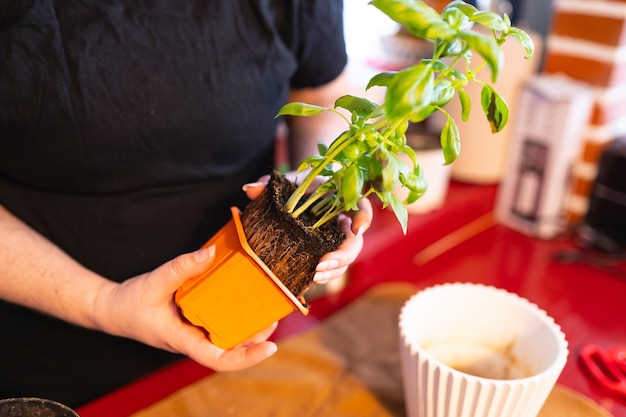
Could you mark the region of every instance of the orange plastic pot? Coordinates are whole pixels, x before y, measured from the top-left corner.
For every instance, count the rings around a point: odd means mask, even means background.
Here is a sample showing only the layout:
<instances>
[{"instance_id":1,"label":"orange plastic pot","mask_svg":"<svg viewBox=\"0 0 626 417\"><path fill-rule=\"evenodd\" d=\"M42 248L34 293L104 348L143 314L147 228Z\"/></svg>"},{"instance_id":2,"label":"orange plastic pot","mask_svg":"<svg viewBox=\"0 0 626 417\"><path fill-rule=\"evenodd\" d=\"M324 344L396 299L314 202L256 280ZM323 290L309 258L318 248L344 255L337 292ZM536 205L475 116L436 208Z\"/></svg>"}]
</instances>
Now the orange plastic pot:
<instances>
[{"instance_id":1,"label":"orange plastic pot","mask_svg":"<svg viewBox=\"0 0 626 417\"><path fill-rule=\"evenodd\" d=\"M206 329L213 344L224 349L229 349L242 343L280 319L297 310L307 316L309 308L302 304L255 254L247 243L240 218L240 211L233 207L231 220L210 239L203 247L215 245L215 259L204 273L189 280L178 289L175 295L175 300L185 318L195 325Z\"/></svg>"}]
</instances>

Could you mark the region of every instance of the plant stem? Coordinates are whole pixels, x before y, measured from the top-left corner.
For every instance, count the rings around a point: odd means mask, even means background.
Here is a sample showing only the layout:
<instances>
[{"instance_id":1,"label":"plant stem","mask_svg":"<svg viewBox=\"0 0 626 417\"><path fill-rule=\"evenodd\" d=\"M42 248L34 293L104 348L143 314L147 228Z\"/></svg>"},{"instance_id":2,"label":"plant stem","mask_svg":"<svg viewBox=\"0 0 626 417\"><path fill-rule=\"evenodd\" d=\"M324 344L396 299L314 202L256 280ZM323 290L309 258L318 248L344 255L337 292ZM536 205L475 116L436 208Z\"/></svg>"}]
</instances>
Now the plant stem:
<instances>
[{"instance_id":1,"label":"plant stem","mask_svg":"<svg viewBox=\"0 0 626 417\"><path fill-rule=\"evenodd\" d=\"M305 202L296 209L291 212L293 217L296 218L306 211L312 205L323 197L325 193L319 191L319 187L315 192L308 197Z\"/></svg>"},{"instance_id":2,"label":"plant stem","mask_svg":"<svg viewBox=\"0 0 626 417\"><path fill-rule=\"evenodd\" d=\"M321 226L334 218L338 215L343 211L341 205L336 205L334 209L327 211L319 220L318 218L317 222L310 228L315 229ZM375 191L371 190L373 189L368 189L362 196L359 200L366 198Z\"/></svg>"},{"instance_id":3,"label":"plant stem","mask_svg":"<svg viewBox=\"0 0 626 417\"><path fill-rule=\"evenodd\" d=\"M294 192L287 201L286 206L287 212L292 214L293 217L297 217L294 213L298 203L302 198L315 179L334 159L346 145L357 139L357 134L344 134L332 144L336 145L333 151L333 146L331 146L325 156L326 164L318 164L316 168L312 169L298 186Z\"/></svg>"},{"instance_id":4,"label":"plant stem","mask_svg":"<svg viewBox=\"0 0 626 417\"><path fill-rule=\"evenodd\" d=\"M323 170L327 165L332 163L337 155L350 144L357 140L366 131L377 131L385 125L387 121L381 120L368 126L359 132L344 135L333 143L325 156L326 164L320 164L314 169L310 171L287 201L286 206L287 212L291 213L292 217L297 218L315 203L324 197L325 192L319 192L319 188L307 198L305 202L298 207L298 203L303 197L310 186L315 179ZM320 219L316 223L313 228L318 227L337 215L336 209L330 214L326 214Z\"/></svg>"}]
</instances>

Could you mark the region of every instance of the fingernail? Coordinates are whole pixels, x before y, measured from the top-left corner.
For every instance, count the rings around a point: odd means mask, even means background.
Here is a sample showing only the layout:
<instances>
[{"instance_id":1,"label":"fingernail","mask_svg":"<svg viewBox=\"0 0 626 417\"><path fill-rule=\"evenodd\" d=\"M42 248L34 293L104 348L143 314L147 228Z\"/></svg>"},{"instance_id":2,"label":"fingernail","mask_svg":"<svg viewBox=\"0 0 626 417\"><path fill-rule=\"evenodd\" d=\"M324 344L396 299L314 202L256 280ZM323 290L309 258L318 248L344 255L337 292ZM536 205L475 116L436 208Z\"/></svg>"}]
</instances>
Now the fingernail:
<instances>
[{"instance_id":1,"label":"fingernail","mask_svg":"<svg viewBox=\"0 0 626 417\"><path fill-rule=\"evenodd\" d=\"M268 356L270 356L274 354L278 351L278 346L275 344L273 344L268 347Z\"/></svg>"},{"instance_id":2,"label":"fingernail","mask_svg":"<svg viewBox=\"0 0 626 417\"><path fill-rule=\"evenodd\" d=\"M202 263L210 258L214 257L215 253L215 245L210 245L210 246L197 250L194 254L195 259L198 263Z\"/></svg>"},{"instance_id":3,"label":"fingernail","mask_svg":"<svg viewBox=\"0 0 626 417\"><path fill-rule=\"evenodd\" d=\"M256 187L257 187L265 185L264 183L260 182L255 182L251 183L244 184L241 189L245 192L249 189L247 188Z\"/></svg>"},{"instance_id":4,"label":"fingernail","mask_svg":"<svg viewBox=\"0 0 626 417\"><path fill-rule=\"evenodd\" d=\"M336 260L331 260L333 259L325 261L319 263L316 268L316 271L322 272L325 271L335 269L339 266L339 262Z\"/></svg>"},{"instance_id":5,"label":"fingernail","mask_svg":"<svg viewBox=\"0 0 626 417\"><path fill-rule=\"evenodd\" d=\"M313 280L318 283L323 284L329 281L333 278L333 271L319 271L314 274Z\"/></svg>"}]
</instances>

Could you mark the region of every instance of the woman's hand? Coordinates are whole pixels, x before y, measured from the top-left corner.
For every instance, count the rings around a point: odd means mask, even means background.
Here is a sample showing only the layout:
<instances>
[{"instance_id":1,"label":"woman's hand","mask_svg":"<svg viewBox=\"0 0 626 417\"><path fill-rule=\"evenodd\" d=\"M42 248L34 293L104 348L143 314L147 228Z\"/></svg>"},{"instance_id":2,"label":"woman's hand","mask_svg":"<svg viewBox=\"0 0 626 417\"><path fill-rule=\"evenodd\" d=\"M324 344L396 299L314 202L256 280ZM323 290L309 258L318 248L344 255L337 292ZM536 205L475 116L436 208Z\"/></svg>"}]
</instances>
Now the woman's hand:
<instances>
[{"instance_id":1,"label":"woman's hand","mask_svg":"<svg viewBox=\"0 0 626 417\"><path fill-rule=\"evenodd\" d=\"M325 283L344 274L351 263L355 261L363 246L363 234L370 226L372 219L372 207L369 200L365 199L358 203L359 210L357 212L341 214L338 219L341 227L347 237L337 249L324 255L317 266L314 281L320 283Z\"/></svg>"},{"instance_id":2,"label":"woman's hand","mask_svg":"<svg viewBox=\"0 0 626 417\"><path fill-rule=\"evenodd\" d=\"M348 267L356 258L361 251L363 246L363 234L369 227L373 218L371 202L366 198L358 203L359 210L355 212L341 214L338 219L340 225L346 236L346 240L341 244L337 250L328 253L321 257L314 276L314 280L319 283L325 283L344 274ZM249 198L254 199L258 197L263 191L270 176L263 176L257 182L244 185L243 188ZM291 172L285 175L291 180L297 183L296 175L303 175L300 173Z\"/></svg>"},{"instance_id":3,"label":"woman's hand","mask_svg":"<svg viewBox=\"0 0 626 417\"><path fill-rule=\"evenodd\" d=\"M164 350L185 355L203 365L218 371L231 371L247 368L262 361L276 352L277 348L275 344L266 340L276 328L276 324L258 334L246 343L229 350L224 350L212 344L203 330L185 321L179 313L172 294L187 280L203 272L214 259L215 247L209 247L190 253L181 255L150 272L127 280L121 283L106 282L99 292L94 302L93 315L101 330L118 336L127 337Z\"/></svg>"}]
</instances>

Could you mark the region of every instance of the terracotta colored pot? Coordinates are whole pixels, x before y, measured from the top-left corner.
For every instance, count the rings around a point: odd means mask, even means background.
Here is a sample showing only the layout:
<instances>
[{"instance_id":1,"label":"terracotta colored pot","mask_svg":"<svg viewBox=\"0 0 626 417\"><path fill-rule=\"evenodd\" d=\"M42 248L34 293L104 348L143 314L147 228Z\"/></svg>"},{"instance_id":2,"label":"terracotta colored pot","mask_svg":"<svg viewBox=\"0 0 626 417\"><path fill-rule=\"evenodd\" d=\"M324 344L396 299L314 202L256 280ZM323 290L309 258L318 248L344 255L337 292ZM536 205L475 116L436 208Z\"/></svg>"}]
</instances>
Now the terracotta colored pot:
<instances>
[{"instance_id":1,"label":"terracotta colored pot","mask_svg":"<svg viewBox=\"0 0 626 417\"><path fill-rule=\"evenodd\" d=\"M217 256L205 273L188 281L177 290L175 300L185 318L195 325L207 329L212 343L224 349L229 349L240 344L292 312L296 310L307 316L309 307L299 301L255 254L247 243L240 218L240 210L231 207L232 219L203 246L215 245Z\"/></svg>"}]
</instances>

